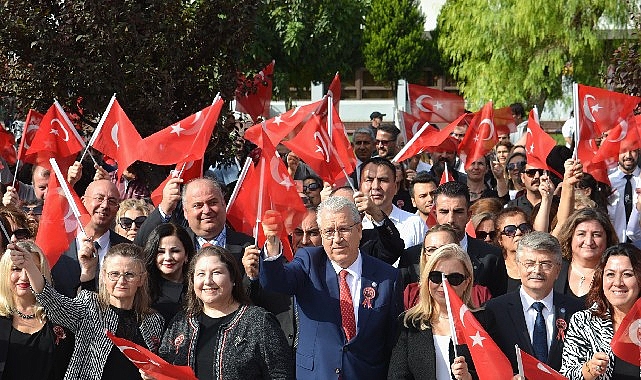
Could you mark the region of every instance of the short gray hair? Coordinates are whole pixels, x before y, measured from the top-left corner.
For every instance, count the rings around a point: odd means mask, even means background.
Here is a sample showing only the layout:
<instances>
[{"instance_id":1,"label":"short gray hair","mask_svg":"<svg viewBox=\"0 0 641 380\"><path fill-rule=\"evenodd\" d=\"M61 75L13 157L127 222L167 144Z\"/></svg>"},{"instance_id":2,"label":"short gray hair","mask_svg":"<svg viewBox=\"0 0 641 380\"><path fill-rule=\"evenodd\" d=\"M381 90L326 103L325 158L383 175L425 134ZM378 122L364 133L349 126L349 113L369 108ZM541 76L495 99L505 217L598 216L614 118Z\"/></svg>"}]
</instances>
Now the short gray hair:
<instances>
[{"instance_id":1,"label":"short gray hair","mask_svg":"<svg viewBox=\"0 0 641 380\"><path fill-rule=\"evenodd\" d=\"M361 217L359 212L354 202L344 197L330 197L320 203L317 208L317 222L320 227L321 225L321 217L324 212L328 212L335 213L345 210L349 212L352 216L352 222L357 223L361 221Z\"/></svg>"},{"instance_id":2,"label":"short gray hair","mask_svg":"<svg viewBox=\"0 0 641 380\"><path fill-rule=\"evenodd\" d=\"M352 135L352 139L354 139L357 134L362 134L367 135L373 142L376 138L371 128L367 127L362 127L364 128L359 128L354 131Z\"/></svg>"},{"instance_id":3,"label":"short gray hair","mask_svg":"<svg viewBox=\"0 0 641 380\"><path fill-rule=\"evenodd\" d=\"M519 240L516 252L516 260L519 261L519 259L526 249L529 249L537 251L545 251L553 255L554 261L559 265L562 261L561 247L557 238L547 232L533 231L533 232L526 234Z\"/></svg>"}]
</instances>

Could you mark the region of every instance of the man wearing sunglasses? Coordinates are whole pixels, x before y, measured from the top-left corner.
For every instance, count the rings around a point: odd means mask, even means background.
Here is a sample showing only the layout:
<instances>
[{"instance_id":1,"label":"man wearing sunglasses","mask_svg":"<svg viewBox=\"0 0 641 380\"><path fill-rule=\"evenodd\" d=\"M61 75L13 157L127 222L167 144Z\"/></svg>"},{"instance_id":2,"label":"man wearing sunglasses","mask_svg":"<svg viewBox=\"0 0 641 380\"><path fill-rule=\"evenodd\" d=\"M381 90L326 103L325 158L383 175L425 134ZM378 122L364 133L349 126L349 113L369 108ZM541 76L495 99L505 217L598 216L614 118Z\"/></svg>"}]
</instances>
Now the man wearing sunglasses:
<instances>
[{"instance_id":1,"label":"man wearing sunglasses","mask_svg":"<svg viewBox=\"0 0 641 380\"><path fill-rule=\"evenodd\" d=\"M384 124L379 126L376 133L376 147L378 154L378 156L390 160L397 154L398 150L397 139L401 131L392 124Z\"/></svg>"},{"instance_id":2,"label":"man wearing sunglasses","mask_svg":"<svg viewBox=\"0 0 641 380\"><path fill-rule=\"evenodd\" d=\"M515 374L518 370L517 361L514 346L518 345L524 351L558 371L560 367L564 340L564 332L567 328L571 315L585 307L576 298L558 293L553 291L554 283L560 272L562 260L561 248L557 239L548 233L535 231L525 235L520 241L516 254L516 258L521 284L520 289L489 300L486 305L487 315L488 333L511 362Z\"/></svg>"},{"instance_id":3,"label":"man wearing sunglasses","mask_svg":"<svg viewBox=\"0 0 641 380\"><path fill-rule=\"evenodd\" d=\"M471 237L464 232L471 215L469 210L470 204L470 195L467 186L455 181L450 181L439 186L432 194L434 198L434 207L436 211L436 220L438 225L449 224L457 231L460 246L469 254L473 266L474 282L487 287L493 296L504 294L507 290L507 277L504 260L499 248L488 244L480 240Z\"/></svg>"},{"instance_id":4,"label":"man wearing sunglasses","mask_svg":"<svg viewBox=\"0 0 641 380\"><path fill-rule=\"evenodd\" d=\"M550 180L544 169L536 167L526 162L525 168L519 174L525 188L525 192L521 195L512 200L507 203L506 207L519 207L531 218L535 206L541 202L542 198L541 191L539 188L541 181L545 181L546 183ZM559 202L559 196L552 196L552 204L549 217L551 221L556 215Z\"/></svg>"}]
</instances>

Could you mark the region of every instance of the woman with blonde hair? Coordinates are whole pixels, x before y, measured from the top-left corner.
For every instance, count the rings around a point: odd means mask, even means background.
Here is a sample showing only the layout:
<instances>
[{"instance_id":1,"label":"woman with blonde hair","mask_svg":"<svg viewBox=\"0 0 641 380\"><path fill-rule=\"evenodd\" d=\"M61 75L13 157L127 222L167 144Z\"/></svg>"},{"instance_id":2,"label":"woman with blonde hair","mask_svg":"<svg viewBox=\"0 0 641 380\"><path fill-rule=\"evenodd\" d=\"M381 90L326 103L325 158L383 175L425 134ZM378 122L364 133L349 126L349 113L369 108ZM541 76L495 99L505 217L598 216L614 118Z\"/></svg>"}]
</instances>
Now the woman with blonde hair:
<instances>
[{"instance_id":1,"label":"woman with blonde hair","mask_svg":"<svg viewBox=\"0 0 641 380\"><path fill-rule=\"evenodd\" d=\"M58 325L51 322L47 317L43 307L37 302L30 288L30 284L25 271L13 265L10 254L4 254L0 260L0 319L0 379L62 379L70 359L73 348L73 338L69 331ZM51 277L46 257L34 243L29 240L18 243L20 247L32 253L38 267L46 278L50 281ZM37 362L37 366L32 363Z\"/></svg>"},{"instance_id":2,"label":"woman with blonde hair","mask_svg":"<svg viewBox=\"0 0 641 380\"><path fill-rule=\"evenodd\" d=\"M439 248L430 255L426 265L421 272L420 292L418 303L400 316L401 322L400 333L392 354L388 375L388 379L423 379L450 380L453 376L457 379L477 379L468 350L465 345L458 345L456 351L460 356L455 357L451 338L450 327L442 281L443 274L455 292L469 308L473 309L471 297L473 282L473 272L470 258L462 248L456 244L448 244Z\"/></svg>"},{"instance_id":3,"label":"woman with blonde hair","mask_svg":"<svg viewBox=\"0 0 641 380\"><path fill-rule=\"evenodd\" d=\"M116 225L115 232L127 238L128 240L133 241L140 227L144 222L150 213L152 208L148 203L141 199L130 198L122 201L119 206L116 216Z\"/></svg>"}]
</instances>

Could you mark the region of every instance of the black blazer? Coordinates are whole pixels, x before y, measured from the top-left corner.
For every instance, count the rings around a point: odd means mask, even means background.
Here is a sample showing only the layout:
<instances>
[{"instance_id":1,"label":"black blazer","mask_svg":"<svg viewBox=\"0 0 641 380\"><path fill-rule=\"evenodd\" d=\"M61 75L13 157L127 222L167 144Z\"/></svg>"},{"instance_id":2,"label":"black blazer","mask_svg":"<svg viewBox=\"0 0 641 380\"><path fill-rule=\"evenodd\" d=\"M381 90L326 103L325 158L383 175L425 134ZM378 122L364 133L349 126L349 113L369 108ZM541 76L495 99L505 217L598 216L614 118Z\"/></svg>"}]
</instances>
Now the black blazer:
<instances>
[{"instance_id":1,"label":"black blazer","mask_svg":"<svg viewBox=\"0 0 641 380\"><path fill-rule=\"evenodd\" d=\"M74 298L76 295L80 286L80 279L81 269L79 264L76 240L74 239L67 250L63 253L51 270L54 288L60 293L70 298ZM110 229L109 242L110 247L122 243L131 243L131 241ZM93 289L97 289L98 273L95 278L96 287Z\"/></svg>"},{"instance_id":2,"label":"black blazer","mask_svg":"<svg viewBox=\"0 0 641 380\"><path fill-rule=\"evenodd\" d=\"M485 308L488 312L487 319L487 332L497 344L511 362L514 373L518 372L515 349L515 344L530 355L534 355L532 344L526 325L519 291L514 291L497 298L493 298L487 302ZM576 299L554 292L553 297L553 302L555 309L555 323L547 364L558 371L561 367L561 362L564 340L562 336L567 330L571 315L575 312L583 309L582 305ZM563 322L556 322L563 319L566 327L564 332L560 334L558 325Z\"/></svg>"},{"instance_id":3,"label":"black blazer","mask_svg":"<svg viewBox=\"0 0 641 380\"><path fill-rule=\"evenodd\" d=\"M404 249L399 262L398 268L400 272L401 280L403 284L404 289L408 284L420 281L420 257L422 253L423 243L417 245Z\"/></svg>"},{"instance_id":4,"label":"black blazer","mask_svg":"<svg viewBox=\"0 0 641 380\"><path fill-rule=\"evenodd\" d=\"M379 226L375 225L373 229L363 229L360 244L361 250L391 265L393 265L400 257L404 249L404 243L397 228L389 218L385 217L383 221L383 225Z\"/></svg>"},{"instance_id":5,"label":"black blazer","mask_svg":"<svg viewBox=\"0 0 641 380\"><path fill-rule=\"evenodd\" d=\"M474 283L488 287L493 297L496 297L505 294L507 290L507 273L503 256L499 248L488 244L480 240L472 238L468 235L467 238L468 242L467 251L472 263L474 276Z\"/></svg>"}]
</instances>

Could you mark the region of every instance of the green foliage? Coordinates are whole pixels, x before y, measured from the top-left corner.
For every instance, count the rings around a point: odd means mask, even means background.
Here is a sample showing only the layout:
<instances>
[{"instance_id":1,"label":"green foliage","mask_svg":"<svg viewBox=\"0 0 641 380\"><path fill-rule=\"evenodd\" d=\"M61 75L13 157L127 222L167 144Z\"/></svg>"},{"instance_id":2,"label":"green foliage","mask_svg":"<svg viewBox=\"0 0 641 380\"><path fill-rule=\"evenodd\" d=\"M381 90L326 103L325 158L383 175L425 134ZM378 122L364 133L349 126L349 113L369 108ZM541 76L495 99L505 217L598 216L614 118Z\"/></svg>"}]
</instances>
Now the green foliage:
<instances>
[{"instance_id":1,"label":"green foliage","mask_svg":"<svg viewBox=\"0 0 641 380\"><path fill-rule=\"evenodd\" d=\"M633 13L631 18L634 24L634 29L630 39L622 42L620 46L615 50L611 58L610 64L606 78L606 83L617 91L636 96L641 96L641 7L637 7Z\"/></svg>"},{"instance_id":2,"label":"green foliage","mask_svg":"<svg viewBox=\"0 0 641 380\"><path fill-rule=\"evenodd\" d=\"M366 18L365 24L363 53L366 67L376 80L395 82L400 79L404 78L411 81L419 76L421 69L425 66L428 42L425 36L424 27L424 18L418 6L418 0L371 0L371 9Z\"/></svg>"},{"instance_id":3,"label":"green foliage","mask_svg":"<svg viewBox=\"0 0 641 380\"><path fill-rule=\"evenodd\" d=\"M450 62L450 71L473 109L492 99L497 106L504 106L516 101L539 105L540 109L547 98L556 99L562 96L562 76L565 72L567 79L590 85L598 85L600 76L607 64L608 44L595 28L601 16L607 16L611 23L619 25L625 21L626 11L623 2L612 0L490 0L486 1L466 0L448 0L442 9L438 21L440 32L438 43L440 49Z\"/></svg>"}]
</instances>

